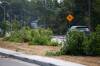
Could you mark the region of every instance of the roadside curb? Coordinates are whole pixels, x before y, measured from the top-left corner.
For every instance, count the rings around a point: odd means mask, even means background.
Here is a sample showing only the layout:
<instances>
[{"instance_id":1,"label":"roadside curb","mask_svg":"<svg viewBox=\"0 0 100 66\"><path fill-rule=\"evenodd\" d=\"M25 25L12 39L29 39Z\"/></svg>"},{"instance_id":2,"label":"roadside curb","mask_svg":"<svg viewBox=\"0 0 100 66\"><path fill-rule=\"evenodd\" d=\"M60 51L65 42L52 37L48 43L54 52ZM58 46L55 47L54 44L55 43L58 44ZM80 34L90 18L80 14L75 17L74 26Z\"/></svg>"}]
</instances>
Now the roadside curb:
<instances>
[{"instance_id":1,"label":"roadside curb","mask_svg":"<svg viewBox=\"0 0 100 66\"><path fill-rule=\"evenodd\" d=\"M33 63L37 64L41 66L86 66L81 64L80 64L67 61L59 60L51 58L39 56L33 55L29 55L18 52L16 52L14 51L1 48L0 49L0 55L4 56L9 57L20 60L31 63Z\"/></svg>"}]
</instances>

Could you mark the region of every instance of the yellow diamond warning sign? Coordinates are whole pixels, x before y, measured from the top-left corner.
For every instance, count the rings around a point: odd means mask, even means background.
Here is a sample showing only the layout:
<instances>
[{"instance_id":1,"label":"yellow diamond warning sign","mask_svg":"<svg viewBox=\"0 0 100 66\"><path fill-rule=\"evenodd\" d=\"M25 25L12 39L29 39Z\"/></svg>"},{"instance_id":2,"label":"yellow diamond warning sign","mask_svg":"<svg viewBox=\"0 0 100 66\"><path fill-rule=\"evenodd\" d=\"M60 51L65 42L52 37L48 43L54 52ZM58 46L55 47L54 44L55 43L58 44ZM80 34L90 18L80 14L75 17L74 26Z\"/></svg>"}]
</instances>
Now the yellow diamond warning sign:
<instances>
[{"instance_id":1,"label":"yellow diamond warning sign","mask_svg":"<svg viewBox=\"0 0 100 66\"><path fill-rule=\"evenodd\" d=\"M74 16L70 14L65 18L70 22L68 23L72 22L72 21L74 18Z\"/></svg>"}]
</instances>

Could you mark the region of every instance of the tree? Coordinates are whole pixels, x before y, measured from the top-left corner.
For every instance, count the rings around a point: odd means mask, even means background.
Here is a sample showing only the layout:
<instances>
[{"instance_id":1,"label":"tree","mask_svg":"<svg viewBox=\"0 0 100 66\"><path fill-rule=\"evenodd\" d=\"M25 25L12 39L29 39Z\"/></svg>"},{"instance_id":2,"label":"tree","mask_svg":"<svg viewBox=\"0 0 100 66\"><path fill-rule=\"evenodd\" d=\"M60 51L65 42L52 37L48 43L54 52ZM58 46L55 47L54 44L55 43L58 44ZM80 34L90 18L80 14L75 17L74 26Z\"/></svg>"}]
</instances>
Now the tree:
<instances>
[{"instance_id":1,"label":"tree","mask_svg":"<svg viewBox=\"0 0 100 66\"><path fill-rule=\"evenodd\" d=\"M9 32L10 31L10 27L11 25L9 21L5 21L4 23L4 21L0 23L0 27L2 30L2 36L5 36L6 32Z\"/></svg>"},{"instance_id":2,"label":"tree","mask_svg":"<svg viewBox=\"0 0 100 66\"><path fill-rule=\"evenodd\" d=\"M99 8L100 4L100 1L98 0L75 0L76 8L76 14L78 14L79 16L79 13L82 18L79 19L82 20L83 20L85 24L89 26L92 31L94 31L96 26L98 25L96 24L100 24L99 22L100 12L100 6ZM82 23L81 20L80 22Z\"/></svg>"},{"instance_id":3,"label":"tree","mask_svg":"<svg viewBox=\"0 0 100 66\"><path fill-rule=\"evenodd\" d=\"M19 21L18 21L15 19L14 19L11 25L12 29L12 31L17 31L21 29L21 27Z\"/></svg>"},{"instance_id":4,"label":"tree","mask_svg":"<svg viewBox=\"0 0 100 66\"><path fill-rule=\"evenodd\" d=\"M92 5L91 9L92 7L91 11L92 9L91 14L91 19L92 23L91 21L92 29L95 30L95 27L99 24L100 24L99 20L100 21L99 19L100 15L100 6L99 8L100 4L100 1L98 0L92 0Z\"/></svg>"},{"instance_id":5,"label":"tree","mask_svg":"<svg viewBox=\"0 0 100 66\"><path fill-rule=\"evenodd\" d=\"M89 23L86 23L90 21L85 20L85 18L89 18L89 8L90 10L89 5L89 1L91 0L75 0L75 12L76 14L75 15L77 16L77 20L80 25L82 25L83 22L83 25L87 25Z\"/></svg>"}]
</instances>

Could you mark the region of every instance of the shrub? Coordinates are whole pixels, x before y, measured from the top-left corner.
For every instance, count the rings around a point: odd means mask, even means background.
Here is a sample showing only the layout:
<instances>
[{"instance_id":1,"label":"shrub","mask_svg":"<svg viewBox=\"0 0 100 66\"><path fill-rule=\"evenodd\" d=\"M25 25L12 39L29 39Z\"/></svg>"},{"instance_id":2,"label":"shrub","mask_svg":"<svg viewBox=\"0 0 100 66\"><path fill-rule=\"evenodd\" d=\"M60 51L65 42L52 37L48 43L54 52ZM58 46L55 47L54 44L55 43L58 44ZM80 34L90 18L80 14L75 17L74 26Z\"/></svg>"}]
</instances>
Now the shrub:
<instances>
[{"instance_id":1,"label":"shrub","mask_svg":"<svg viewBox=\"0 0 100 66\"><path fill-rule=\"evenodd\" d=\"M31 42L29 43L34 44L45 45L49 45L47 44L51 43L51 41L52 31L49 29L34 29L32 32L32 37L33 37Z\"/></svg>"},{"instance_id":2,"label":"shrub","mask_svg":"<svg viewBox=\"0 0 100 66\"><path fill-rule=\"evenodd\" d=\"M99 24L96 28L96 31L92 33L90 37L86 37L86 38L83 43L84 47L84 53L87 55L100 55L100 25Z\"/></svg>"},{"instance_id":3,"label":"shrub","mask_svg":"<svg viewBox=\"0 0 100 66\"><path fill-rule=\"evenodd\" d=\"M23 27L25 28L20 29L22 30L16 31L11 32L11 36L10 37L6 37L5 40L7 40L15 42L29 42L29 44L30 44L33 45L31 44L35 45L33 44L44 45L57 45L54 43L55 44L51 43L51 41L52 31L49 29L31 29L28 27Z\"/></svg>"},{"instance_id":4,"label":"shrub","mask_svg":"<svg viewBox=\"0 0 100 66\"><path fill-rule=\"evenodd\" d=\"M9 37L3 38L6 40L12 41L15 42L27 42L31 41L32 37L31 36L31 29L27 28L29 27L23 27L25 28L20 29L22 30L16 31L11 32L11 36Z\"/></svg>"},{"instance_id":5,"label":"shrub","mask_svg":"<svg viewBox=\"0 0 100 66\"><path fill-rule=\"evenodd\" d=\"M66 39L65 46L60 50L65 54L78 55L82 55L83 54L82 51L83 53L83 48L81 47L83 47L82 43L84 39L84 34L83 33L72 31L74 32L70 32L67 37Z\"/></svg>"},{"instance_id":6,"label":"shrub","mask_svg":"<svg viewBox=\"0 0 100 66\"><path fill-rule=\"evenodd\" d=\"M10 37L6 37L5 39L10 41L17 42L21 42L22 40L19 32L15 31L17 32L12 32Z\"/></svg>"},{"instance_id":7,"label":"shrub","mask_svg":"<svg viewBox=\"0 0 100 66\"><path fill-rule=\"evenodd\" d=\"M96 28L96 31L91 33L91 35L89 36L84 35L83 33L77 32L72 32L67 35L66 41L64 46L61 50L61 53L65 54L78 55L90 55L95 56L100 55L100 26L99 24Z\"/></svg>"},{"instance_id":8,"label":"shrub","mask_svg":"<svg viewBox=\"0 0 100 66\"><path fill-rule=\"evenodd\" d=\"M22 38L22 42L28 42L32 40L32 38L31 34L32 30L28 27L25 27L21 30L20 31L21 34L20 35Z\"/></svg>"}]
</instances>

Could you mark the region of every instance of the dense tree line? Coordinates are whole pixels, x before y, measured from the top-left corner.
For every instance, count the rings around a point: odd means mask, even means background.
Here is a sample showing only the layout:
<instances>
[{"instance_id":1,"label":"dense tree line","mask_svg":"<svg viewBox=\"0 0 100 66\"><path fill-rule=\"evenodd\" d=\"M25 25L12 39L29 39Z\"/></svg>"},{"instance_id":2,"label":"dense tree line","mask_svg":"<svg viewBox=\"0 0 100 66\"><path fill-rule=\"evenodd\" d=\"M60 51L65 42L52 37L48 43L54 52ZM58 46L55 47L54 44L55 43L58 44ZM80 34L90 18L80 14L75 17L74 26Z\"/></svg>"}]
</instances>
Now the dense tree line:
<instances>
[{"instance_id":1,"label":"dense tree line","mask_svg":"<svg viewBox=\"0 0 100 66\"><path fill-rule=\"evenodd\" d=\"M100 24L99 22L100 12L99 5L100 7L100 1L98 0L64 0L64 1L60 3L59 4L57 0L30 0L32 1L24 0L0 0L2 3L0 5L1 6L3 6L5 9L5 14L4 13L4 9L1 7L0 6L0 21L3 22L4 20L4 16L5 16L5 20L11 22L9 23L14 23L12 22L16 20L20 23L20 27L21 26L29 25L32 20L34 20L38 19L40 25L41 24L45 25L46 28L50 28L54 31L55 35L57 33L62 34L66 33L68 27L67 26L69 25L67 19L66 21L66 17L68 14L72 14L75 18L72 23L69 24L72 25L87 25L92 29L94 29L97 24Z\"/></svg>"}]
</instances>

